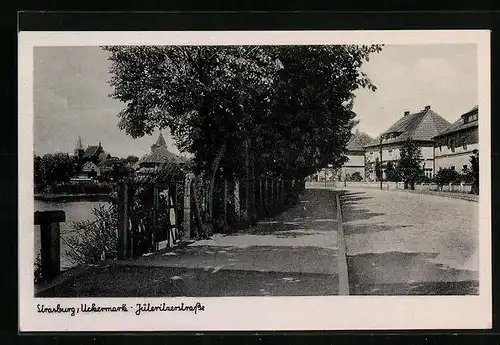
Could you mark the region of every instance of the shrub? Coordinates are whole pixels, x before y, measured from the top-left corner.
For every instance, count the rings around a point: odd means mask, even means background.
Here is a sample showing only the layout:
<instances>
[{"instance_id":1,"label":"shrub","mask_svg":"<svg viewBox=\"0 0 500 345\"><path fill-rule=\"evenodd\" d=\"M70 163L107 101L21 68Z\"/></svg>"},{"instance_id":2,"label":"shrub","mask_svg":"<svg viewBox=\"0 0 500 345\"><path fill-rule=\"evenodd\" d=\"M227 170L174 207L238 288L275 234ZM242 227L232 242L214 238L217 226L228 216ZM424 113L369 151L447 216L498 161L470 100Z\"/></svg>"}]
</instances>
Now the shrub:
<instances>
[{"instance_id":1,"label":"shrub","mask_svg":"<svg viewBox=\"0 0 500 345\"><path fill-rule=\"evenodd\" d=\"M41 256L42 255L38 254L35 260L34 267L34 280L35 284L36 284L42 281L43 277L42 278L42 273Z\"/></svg>"},{"instance_id":2,"label":"shrub","mask_svg":"<svg viewBox=\"0 0 500 345\"><path fill-rule=\"evenodd\" d=\"M350 181L359 182L363 181L363 179L362 175L358 172L354 172L350 177Z\"/></svg>"},{"instance_id":3,"label":"shrub","mask_svg":"<svg viewBox=\"0 0 500 345\"><path fill-rule=\"evenodd\" d=\"M69 260L78 265L93 263L100 261L104 253L104 258L109 258L113 259L117 257L117 246L118 242L117 233L117 210L115 205L101 205L93 209L92 212L95 217L95 220L87 220L73 223L73 227L75 235L64 240L69 248L66 252Z\"/></svg>"},{"instance_id":4,"label":"shrub","mask_svg":"<svg viewBox=\"0 0 500 345\"><path fill-rule=\"evenodd\" d=\"M462 177L460 173L459 173L453 169L447 168L441 168L436 175L435 180L436 178L436 183L440 186L450 183L455 183L460 182Z\"/></svg>"}]
</instances>

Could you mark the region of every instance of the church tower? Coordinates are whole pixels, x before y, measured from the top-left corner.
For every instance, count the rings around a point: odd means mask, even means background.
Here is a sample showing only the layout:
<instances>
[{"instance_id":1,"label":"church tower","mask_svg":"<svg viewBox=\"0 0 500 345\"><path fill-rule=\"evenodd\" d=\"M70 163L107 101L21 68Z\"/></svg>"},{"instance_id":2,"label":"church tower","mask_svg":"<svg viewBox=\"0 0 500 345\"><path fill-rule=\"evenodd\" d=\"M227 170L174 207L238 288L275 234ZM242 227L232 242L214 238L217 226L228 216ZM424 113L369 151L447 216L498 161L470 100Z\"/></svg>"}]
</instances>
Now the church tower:
<instances>
[{"instance_id":1,"label":"church tower","mask_svg":"<svg viewBox=\"0 0 500 345\"><path fill-rule=\"evenodd\" d=\"M74 151L74 155L79 158L81 158L83 156L84 150L81 139L81 137L79 136L77 141L75 150Z\"/></svg>"}]
</instances>

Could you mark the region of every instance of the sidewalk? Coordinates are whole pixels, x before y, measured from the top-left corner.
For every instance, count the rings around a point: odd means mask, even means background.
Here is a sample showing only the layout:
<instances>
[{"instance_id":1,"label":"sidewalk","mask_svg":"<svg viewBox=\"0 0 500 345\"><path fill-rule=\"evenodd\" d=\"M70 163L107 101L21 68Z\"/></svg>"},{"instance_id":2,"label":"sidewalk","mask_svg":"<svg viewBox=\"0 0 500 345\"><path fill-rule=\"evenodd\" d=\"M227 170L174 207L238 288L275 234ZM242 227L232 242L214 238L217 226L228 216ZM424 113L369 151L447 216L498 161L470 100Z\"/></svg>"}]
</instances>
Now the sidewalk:
<instances>
[{"instance_id":1,"label":"sidewalk","mask_svg":"<svg viewBox=\"0 0 500 345\"><path fill-rule=\"evenodd\" d=\"M338 283L337 228L335 192L330 190L306 190L295 207L271 219L259 222L256 226L230 235L215 234L210 240L198 241L186 247L168 251L164 250L150 255L128 260L109 262L84 270L82 274L71 277L58 285L38 293L38 297L134 297L165 296L212 297L221 296L280 296L335 295L338 291Z\"/></svg>"},{"instance_id":2,"label":"sidewalk","mask_svg":"<svg viewBox=\"0 0 500 345\"><path fill-rule=\"evenodd\" d=\"M478 294L478 240L478 219L479 205L475 202L414 193L405 193L387 190L345 190L341 198L345 238L347 247L350 294L375 295L441 295Z\"/></svg>"}]
</instances>

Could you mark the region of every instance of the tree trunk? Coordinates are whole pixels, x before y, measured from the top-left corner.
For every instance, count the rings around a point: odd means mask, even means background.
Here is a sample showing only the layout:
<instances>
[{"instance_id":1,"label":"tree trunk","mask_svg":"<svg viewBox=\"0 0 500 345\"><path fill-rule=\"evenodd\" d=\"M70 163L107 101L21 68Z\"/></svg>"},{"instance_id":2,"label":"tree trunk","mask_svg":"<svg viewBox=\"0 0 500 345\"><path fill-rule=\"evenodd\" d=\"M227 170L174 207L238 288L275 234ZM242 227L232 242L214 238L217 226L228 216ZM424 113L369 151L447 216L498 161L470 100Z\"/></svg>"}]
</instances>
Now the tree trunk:
<instances>
[{"instance_id":1,"label":"tree trunk","mask_svg":"<svg viewBox=\"0 0 500 345\"><path fill-rule=\"evenodd\" d=\"M208 237L205 232L205 229L203 221L201 216L200 205L200 201L197 192L199 178L198 176L193 179L192 184L192 194L194 199L195 209L194 207L195 215L195 219L198 230L197 233L202 236Z\"/></svg>"},{"instance_id":2,"label":"tree trunk","mask_svg":"<svg viewBox=\"0 0 500 345\"><path fill-rule=\"evenodd\" d=\"M224 141L217 154L212 164L210 183L208 193L207 207L208 219L209 223L213 221L213 201L215 184L215 180L218 168L226 149L226 142Z\"/></svg>"}]
</instances>

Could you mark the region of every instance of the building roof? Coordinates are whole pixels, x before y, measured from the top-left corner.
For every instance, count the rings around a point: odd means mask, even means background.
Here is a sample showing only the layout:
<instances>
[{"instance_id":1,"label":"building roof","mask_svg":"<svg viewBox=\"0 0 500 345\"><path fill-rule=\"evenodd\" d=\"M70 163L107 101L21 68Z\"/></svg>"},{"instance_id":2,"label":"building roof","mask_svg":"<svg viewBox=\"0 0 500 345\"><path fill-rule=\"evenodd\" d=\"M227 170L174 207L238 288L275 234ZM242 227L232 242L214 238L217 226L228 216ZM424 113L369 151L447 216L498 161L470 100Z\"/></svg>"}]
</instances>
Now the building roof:
<instances>
[{"instance_id":1,"label":"building roof","mask_svg":"<svg viewBox=\"0 0 500 345\"><path fill-rule=\"evenodd\" d=\"M478 106L476 105L475 107L463 114L462 114L460 118L452 124L436 135L435 138L440 137L444 135L460 131L468 128L477 127L478 125L478 121L473 121L468 123L464 123L464 119L465 115L468 115L476 113L478 114Z\"/></svg>"},{"instance_id":2,"label":"building roof","mask_svg":"<svg viewBox=\"0 0 500 345\"><path fill-rule=\"evenodd\" d=\"M370 142L365 147L377 146L380 145L380 137L393 133L399 133L398 137L383 140L384 145L403 142L409 139L417 141L432 141L433 137L448 127L450 123L440 115L433 111L430 107L426 107L424 110L411 114L406 114L378 137Z\"/></svg>"},{"instance_id":3,"label":"building roof","mask_svg":"<svg viewBox=\"0 0 500 345\"><path fill-rule=\"evenodd\" d=\"M159 136L155 144L158 147L164 146L166 147L167 145L165 140L161 132L160 132Z\"/></svg>"},{"instance_id":4,"label":"building roof","mask_svg":"<svg viewBox=\"0 0 500 345\"><path fill-rule=\"evenodd\" d=\"M169 151L166 146L161 146L156 148L153 152L141 158L136 164L137 167L143 164L163 164L169 161L180 161L181 157Z\"/></svg>"},{"instance_id":5,"label":"building roof","mask_svg":"<svg viewBox=\"0 0 500 345\"><path fill-rule=\"evenodd\" d=\"M100 146L88 146L84 153L84 157L91 157L95 156L100 148Z\"/></svg>"},{"instance_id":6,"label":"building roof","mask_svg":"<svg viewBox=\"0 0 500 345\"><path fill-rule=\"evenodd\" d=\"M101 167L110 167L114 165L115 164L120 164L121 162L119 158L115 157L109 157L104 159L99 163L100 168Z\"/></svg>"},{"instance_id":7,"label":"building roof","mask_svg":"<svg viewBox=\"0 0 500 345\"><path fill-rule=\"evenodd\" d=\"M363 132L356 132L351 138L348 143L346 147L347 151L364 151L364 146L371 142L373 140L370 136Z\"/></svg>"},{"instance_id":8,"label":"building roof","mask_svg":"<svg viewBox=\"0 0 500 345\"><path fill-rule=\"evenodd\" d=\"M91 166L89 167L94 167L99 168L95 163L91 161L89 161L85 162L82 166L82 168L85 168Z\"/></svg>"}]
</instances>

